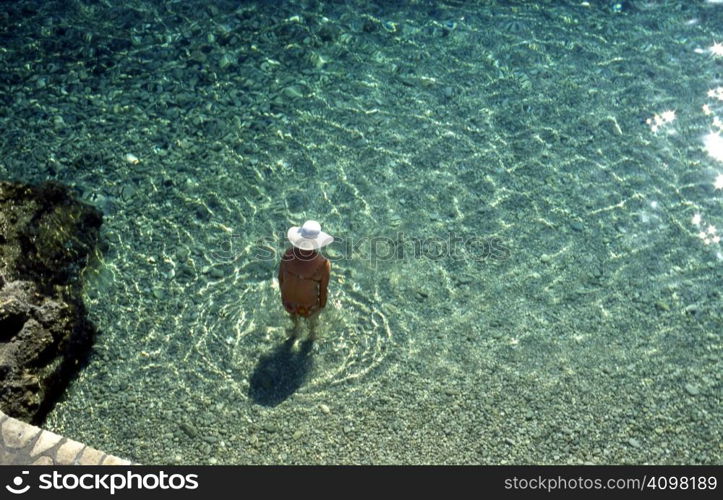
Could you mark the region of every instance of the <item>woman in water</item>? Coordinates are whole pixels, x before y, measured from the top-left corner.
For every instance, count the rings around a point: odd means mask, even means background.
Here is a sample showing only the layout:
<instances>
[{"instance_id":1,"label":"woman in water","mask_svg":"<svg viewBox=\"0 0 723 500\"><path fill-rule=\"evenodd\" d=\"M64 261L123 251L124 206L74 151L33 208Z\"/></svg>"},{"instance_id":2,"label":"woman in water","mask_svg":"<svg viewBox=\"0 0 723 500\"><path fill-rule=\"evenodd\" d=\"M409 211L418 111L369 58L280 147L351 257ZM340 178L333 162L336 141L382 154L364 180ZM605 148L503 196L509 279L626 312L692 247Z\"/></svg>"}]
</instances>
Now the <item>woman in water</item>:
<instances>
[{"instance_id":1,"label":"woman in water","mask_svg":"<svg viewBox=\"0 0 723 500\"><path fill-rule=\"evenodd\" d=\"M298 335L299 321L300 317L310 318L310 340L315 338L315 322L319 312L325 307L327 300L327 290L331 266L329 260L319 253L319 249L333 242L333 237L321 231L320 225L317 221L308 220L300 227L295 226L288 229L287 237L293 246L286 251L280 263L278 278L280 287L282 303L286 311L290 313L294 322L294 336Z\"/></svg>"}]
</instances>

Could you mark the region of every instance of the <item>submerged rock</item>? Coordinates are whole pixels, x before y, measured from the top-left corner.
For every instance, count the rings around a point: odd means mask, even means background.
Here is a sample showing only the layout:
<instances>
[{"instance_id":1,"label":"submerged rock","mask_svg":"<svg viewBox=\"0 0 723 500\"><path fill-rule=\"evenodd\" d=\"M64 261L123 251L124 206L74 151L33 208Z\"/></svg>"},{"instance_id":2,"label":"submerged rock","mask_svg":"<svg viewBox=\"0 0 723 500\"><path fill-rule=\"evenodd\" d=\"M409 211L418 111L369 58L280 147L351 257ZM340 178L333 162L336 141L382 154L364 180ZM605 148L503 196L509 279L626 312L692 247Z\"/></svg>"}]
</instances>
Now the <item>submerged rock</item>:
<instances>
[{"instance_id":1,"label":"submerged rock","mask_svg":"<svg viewBox=\"0 0 723 500\"><path fill-rule=\"evenodd\" d=\"M95 247L103 217L97 209L73 199L66 188L50 182L37 187L0 181L0 409L9 415L33 423L39 423L86 358L94 335L94 327L87 319L81 297L80 275Z\"/></svg>"}]
</instances>

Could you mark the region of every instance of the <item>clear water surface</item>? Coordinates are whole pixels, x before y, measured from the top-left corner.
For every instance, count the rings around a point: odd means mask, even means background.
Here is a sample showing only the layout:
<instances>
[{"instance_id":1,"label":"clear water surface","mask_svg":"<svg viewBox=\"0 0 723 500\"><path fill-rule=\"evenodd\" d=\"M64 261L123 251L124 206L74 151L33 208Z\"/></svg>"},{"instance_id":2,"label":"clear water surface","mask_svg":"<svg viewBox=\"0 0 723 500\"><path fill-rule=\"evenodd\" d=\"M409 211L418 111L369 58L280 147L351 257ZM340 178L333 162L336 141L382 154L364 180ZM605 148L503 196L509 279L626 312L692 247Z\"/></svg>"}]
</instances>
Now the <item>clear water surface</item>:
<instances>
[{"instance_id":1,"label":"clear water surface","mask_svg":"<svg viewBox=\"0 0 723 500\"><path fill-rule=\"evenodd\" d=\"M31 182L53 179L69 185L106 215L97 260L86 273L86 303L99 332L91 361L47 419L46 428L141 463L709 463L721 463L721 359L723 256L719 235L723 230L723 3L716 1L328 1L250 2L246 1L12 1L0 16L0 177ZM287 342L291 324L280 303L275 275L287 227L314 218L338 240L325 252L333 262L330 296L315 342Z\"/></svg>"}]
</instances>

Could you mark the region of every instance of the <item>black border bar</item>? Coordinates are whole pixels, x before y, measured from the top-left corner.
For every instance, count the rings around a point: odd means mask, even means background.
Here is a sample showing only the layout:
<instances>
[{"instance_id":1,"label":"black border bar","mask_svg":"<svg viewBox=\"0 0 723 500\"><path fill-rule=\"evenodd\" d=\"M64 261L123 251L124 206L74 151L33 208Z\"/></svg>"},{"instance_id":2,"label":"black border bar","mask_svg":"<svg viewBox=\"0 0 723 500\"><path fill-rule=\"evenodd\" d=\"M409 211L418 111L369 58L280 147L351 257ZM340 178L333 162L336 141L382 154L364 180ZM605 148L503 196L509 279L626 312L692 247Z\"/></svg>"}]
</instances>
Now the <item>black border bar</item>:
<instances>
[{"instance_id":1,"label":"black border bar","mask_svg":"<svg viewBox=\"0 0 723 500\"><path fill-rule=\"evenodd\" d=\"M425 498L462 498L496 496L508 498L556 498L561 496L580 498L618 498L622 496L673 498L721 497L722 466L456 466L452 467L432 466L144 466L74 466L40 467L0 466L0 499L11 498L132 498L136 499L155 498L277 498L279 494L319 498L363 497L372 500L392 494L419 495ZM26 492L13 494L10 489Z\"/></svg>"}]
</instances>

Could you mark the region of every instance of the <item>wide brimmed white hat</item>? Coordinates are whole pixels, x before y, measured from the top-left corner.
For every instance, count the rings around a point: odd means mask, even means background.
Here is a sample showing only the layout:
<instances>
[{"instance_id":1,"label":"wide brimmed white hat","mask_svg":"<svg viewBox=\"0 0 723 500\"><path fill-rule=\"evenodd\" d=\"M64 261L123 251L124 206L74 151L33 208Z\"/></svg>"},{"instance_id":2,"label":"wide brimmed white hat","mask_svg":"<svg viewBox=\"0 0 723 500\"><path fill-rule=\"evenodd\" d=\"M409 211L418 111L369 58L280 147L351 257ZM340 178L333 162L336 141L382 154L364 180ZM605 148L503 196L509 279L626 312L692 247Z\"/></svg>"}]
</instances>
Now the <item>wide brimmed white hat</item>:
<instances>
[{"instance_id":1,"label":"wide brimmed white hat","mask_svg":"<svg viewBox=\"0 0 723 500\"><path fill-rule=\"evenodd\" d=\"M322 231L320 224L316 221L308 220L301 227L295 226L290 228L287 233L287 236L292 245L303 250L315 250L325 246L333 242L334 238L330 235Z\"/></svg>"}]
</instances>

